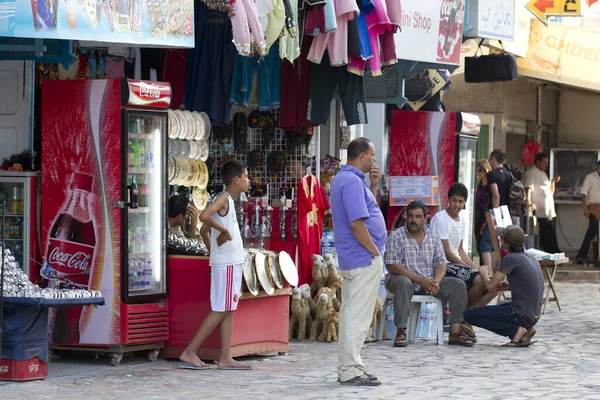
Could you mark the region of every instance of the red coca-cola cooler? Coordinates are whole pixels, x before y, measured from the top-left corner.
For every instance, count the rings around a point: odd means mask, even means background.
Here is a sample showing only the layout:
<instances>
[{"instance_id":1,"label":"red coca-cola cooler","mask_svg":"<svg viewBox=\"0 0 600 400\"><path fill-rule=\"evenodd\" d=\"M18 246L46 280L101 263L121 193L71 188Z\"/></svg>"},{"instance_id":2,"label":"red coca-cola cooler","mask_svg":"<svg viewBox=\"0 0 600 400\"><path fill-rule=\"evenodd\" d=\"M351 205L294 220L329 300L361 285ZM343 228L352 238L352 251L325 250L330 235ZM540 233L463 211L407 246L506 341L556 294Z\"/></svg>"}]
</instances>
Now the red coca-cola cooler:
<instances>
[{"instance_id":1,"label":"red coca-cola cooler","mask_svg":"<svg viewBox=\"0 0 600 400\"><path fill-rule=\"evenodd\" d=\"M475 170L478 135L481 121L477 115L458 112L400 111L394 111L391 118L389 160L390 199L387 226L390 231L403 225L405 218L404 213L405 207L412 199L421 200L427 204L431 215L447 207L447 194L450 187L454 182L464 183L469 192L469 197L463 214L467 221L468 234L465 243L465 249L469 254L473 249L474 199L476 182ZM427 177L437 177L437 196L422 196L430 189L422 182L428 182ZM394 177L423 177L419 180L412 179L409 185L394 185Z\"/></svg>"},{"instance_id":2,"label":"red coca-cola cooler","mask_svg":"<svg viewBox=\"0 0 600 400\"><path fill-rule=\"evenodd\" d=\"M118 364L124 352L149 350L149 359L155 359L168 336L168 313L166 284L167 182L167 161L168 119L166 110L170 104L171 90L168 83L108 79L103 80L43 81L42 86L42 241L44 261L57 279L50 279L50 283L100 290L106 302L102 307L85 306L56 309L49 317L49 334L52 349L73 349L112 353L112 364Z\"/></svg>"}]
</instances>

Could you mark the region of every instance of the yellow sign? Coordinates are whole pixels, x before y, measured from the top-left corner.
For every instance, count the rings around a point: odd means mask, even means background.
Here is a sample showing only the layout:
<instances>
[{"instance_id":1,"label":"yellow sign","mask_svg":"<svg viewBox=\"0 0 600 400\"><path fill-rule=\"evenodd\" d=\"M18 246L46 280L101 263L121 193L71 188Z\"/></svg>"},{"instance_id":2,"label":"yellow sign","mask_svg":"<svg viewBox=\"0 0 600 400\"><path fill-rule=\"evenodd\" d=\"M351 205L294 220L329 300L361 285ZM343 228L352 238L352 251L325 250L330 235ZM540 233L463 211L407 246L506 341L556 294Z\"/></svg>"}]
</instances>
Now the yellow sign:
<instances>
[{"instance_id":1,"label":"yellow sign","mask_svg":"<svg viewBox=\"0 0 600 400\"><path fill-rule=\"evenodd\" d=\"M540 22L532 20L527 58L517 58L519 75L575 86L589 90L600 91L600 77L597 72L600 64L600 32L571 27L562 24L552 23L546 27Z\"/></svg>"},{"instance_id":2,"label":"yellow sign","mask_svg":"<svg viewBox=\"0 0 600 400\"><path fill-rule=\"evenodd\" d=\"M542 22L547 25L548 17L553 16L567 17L568 16L581 16L581 2L584 0L531 0L526 4L526 8L538 18Z\"/></svg>"}]
</instances>

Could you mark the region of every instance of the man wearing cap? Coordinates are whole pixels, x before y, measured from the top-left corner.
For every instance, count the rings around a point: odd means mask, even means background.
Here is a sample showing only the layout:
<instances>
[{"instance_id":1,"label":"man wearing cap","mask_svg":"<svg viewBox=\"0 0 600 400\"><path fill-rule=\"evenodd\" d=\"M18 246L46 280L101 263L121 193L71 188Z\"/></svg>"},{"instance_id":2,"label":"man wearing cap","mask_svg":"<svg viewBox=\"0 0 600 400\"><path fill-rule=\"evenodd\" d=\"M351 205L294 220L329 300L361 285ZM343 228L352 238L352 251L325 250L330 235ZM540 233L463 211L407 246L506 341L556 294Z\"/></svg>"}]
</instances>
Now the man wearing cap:
<instances>
[{"instance_id":1,"label":"man wearing cap","mask_svg":"<svg viewBox=\"0 0 600 400\"><path fill-rule=\"evenodd\" d=\"M581 246L577 254L576 259L576 264L582 264L587 256L591 242L598 234L598 222L600 219L600 161L598 161L595 171L587 175L585 178L580 191L583 209L583 213L589 220L588 228Z\"/></svg>"},{"instance_id":2,"label":"man wearing cap","mask_svg":"<svg viewBox=\"0 0 600 400\"><path fill-rule=\"evenodd\" d=\"M477 307L466 311L463 318L472 325L480 327L511 339L504 347L527 347L533 343L532 339L536 332L535 326L540 317L543 300L544 280L538 261L532 256L524 251L525 236L523 230L514 224L505 228L497 227L496 234L502 238L502 246L508 253L502 260L495 274L491 278L491 269L485 265L478 267L487 290L505 290L510 289L512 301L496 306ZM503 280L508 275L508 284Z\"/></svg>"}]
</instances>

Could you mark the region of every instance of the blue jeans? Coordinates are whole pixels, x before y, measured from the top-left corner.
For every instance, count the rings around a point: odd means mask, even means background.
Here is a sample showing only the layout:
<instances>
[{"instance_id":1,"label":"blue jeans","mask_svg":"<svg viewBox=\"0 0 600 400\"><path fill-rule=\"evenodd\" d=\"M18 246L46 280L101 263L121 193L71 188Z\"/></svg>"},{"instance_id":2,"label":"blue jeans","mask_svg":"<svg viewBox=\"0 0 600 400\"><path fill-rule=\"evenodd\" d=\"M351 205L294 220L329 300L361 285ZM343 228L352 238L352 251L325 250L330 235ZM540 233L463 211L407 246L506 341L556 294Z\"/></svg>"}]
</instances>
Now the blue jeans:
<instances>
[{"instance_id":1,"label":"blue jeans","mask_svg":"<svg viewBox=\"0 0 600 400\"><path fill-rule=\"evenodd\" d=\"M465 311L464 316L464 320L468 323L474 326L480 327L493 332L499 335L508 337L512 340L520 326L527 329L534 326L537 322L539 318L523 316L516 313L512 303L508 302L497 306L488 306L473 308Z\"/></svg>"}]
</instances>

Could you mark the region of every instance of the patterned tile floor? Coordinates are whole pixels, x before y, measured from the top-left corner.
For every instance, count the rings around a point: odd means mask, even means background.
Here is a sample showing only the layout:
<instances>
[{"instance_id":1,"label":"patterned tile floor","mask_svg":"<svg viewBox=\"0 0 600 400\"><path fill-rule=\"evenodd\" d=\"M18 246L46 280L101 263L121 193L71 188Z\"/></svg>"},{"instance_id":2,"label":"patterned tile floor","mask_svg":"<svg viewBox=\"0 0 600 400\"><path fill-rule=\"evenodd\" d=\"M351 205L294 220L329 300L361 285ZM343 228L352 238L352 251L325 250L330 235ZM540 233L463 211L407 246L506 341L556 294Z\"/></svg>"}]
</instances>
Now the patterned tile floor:
<instances>
[{"instance_id":1,"label":"patterned tile floor","mask_svg":"<svg viewBox=\"0 0 600 400\"><path fill-rule=\"evenodd\" d=\"M368 399L526 399L533 398L556 399L600 399L600 293L598 284L559 283L557 289L564 309L560 313L552 303L538 325L537 343L529 348L514 349L499 347L507 340L488 332L478 331L479 343L470 349L444 345L439 347L432 341L420 340L404 349L393 348L390 341L364 345L362 354L369 372L377 375L385 384L375 388L341 387L336 381L336 344L292 342L288 356L251 357L244 360L254 366L253 371L194 371L177 369L177 362L161 360L152 363L126 358L119 367L111 367L106 356L93 361L72 357L50 364L50 377L46 380L20 383L0 382L0 399L58 398L63 399L240 399Z\"/></svg>"}]
</instances>

